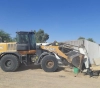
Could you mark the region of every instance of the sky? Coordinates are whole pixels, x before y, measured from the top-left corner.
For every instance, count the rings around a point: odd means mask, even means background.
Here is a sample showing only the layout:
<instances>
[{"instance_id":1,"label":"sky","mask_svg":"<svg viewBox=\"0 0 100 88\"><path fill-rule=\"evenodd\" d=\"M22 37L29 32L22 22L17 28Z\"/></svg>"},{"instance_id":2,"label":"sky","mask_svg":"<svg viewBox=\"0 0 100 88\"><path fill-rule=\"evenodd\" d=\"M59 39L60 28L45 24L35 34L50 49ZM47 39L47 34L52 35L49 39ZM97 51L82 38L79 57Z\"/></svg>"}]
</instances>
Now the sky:
<instances>
[{"instance_id":1,"label":"sky","mask_svg":"<svg viewBox=\"0 0 100 88\"><path fill-rule=\"evenodd\" d=\"M1 29L10 34L11 34L12 38L16 36L16 31L29 31L34 30L38 31L39 29L43 29L45 32L49 34L49 40L46 42L52 42L56 40L57 41L62 42L60 41L76 40L81 36L87 38L92 38L96 41L94 42L100 43L100 0L0 0L0 29Z\"/></svg>"}]
</instances>

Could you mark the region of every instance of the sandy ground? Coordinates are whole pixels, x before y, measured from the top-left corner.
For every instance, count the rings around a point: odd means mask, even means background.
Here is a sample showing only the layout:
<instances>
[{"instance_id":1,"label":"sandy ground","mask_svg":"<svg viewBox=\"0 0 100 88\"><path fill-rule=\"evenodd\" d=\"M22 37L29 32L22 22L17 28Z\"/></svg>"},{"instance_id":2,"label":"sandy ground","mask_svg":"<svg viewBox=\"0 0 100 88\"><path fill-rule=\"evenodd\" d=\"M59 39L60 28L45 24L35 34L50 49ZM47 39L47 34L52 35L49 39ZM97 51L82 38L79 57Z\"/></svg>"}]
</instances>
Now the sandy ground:
<instances>
[{"instance_id":1,"label":"sandy ground","mask_svg":"<svg viewBox=\"0 0 100 88\"><path fill-rule=\"evenodd\" d=\"M3 72L0 68L0 88L100 88L100 77L94 77L90 78L89 76L84 76L81 72L77 77L73 77L75 76L71 69L66 68L65 71L63 67L60 67L57 72L48 73L43 71L40 67L41 66L31 66L25 67L27 66L22 66L17 70L19 71L13 72Z\"/></svg>"}]
</instances>

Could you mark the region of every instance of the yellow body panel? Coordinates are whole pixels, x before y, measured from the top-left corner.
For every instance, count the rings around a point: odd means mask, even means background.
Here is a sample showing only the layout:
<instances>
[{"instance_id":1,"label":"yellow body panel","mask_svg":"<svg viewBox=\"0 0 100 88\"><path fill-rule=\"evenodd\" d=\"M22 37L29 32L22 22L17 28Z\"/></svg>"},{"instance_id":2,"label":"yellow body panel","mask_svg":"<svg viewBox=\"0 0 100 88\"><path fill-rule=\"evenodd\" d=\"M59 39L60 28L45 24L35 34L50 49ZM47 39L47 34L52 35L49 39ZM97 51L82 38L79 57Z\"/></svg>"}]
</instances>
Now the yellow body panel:
<instances>
[{"instance_id":1,"label":"yellow body panel","mask_svg":"<svg viewBox=\"0 0 100 88\"><path fill-rule=\"evenodd\" d=\"M0 53L8 51L7 50L7 43L0 43Z\"/></svg>"},{"instance_id":2,"label":"yellow body panel","mask_svg":"<svg viewBox=\"0 0 100 88\"><path fill-rule=\"evenodd\" d=\"M0 43L0 53L5 52L17 51L16 50L16 42L10 42L8 43Z\"/></svg>"},{"instance_id":3,"label":"yellow body panel","mask_svg":"<svg viewBox=\"0 0 100 88\"><path fill-rule=\"evenodd\" d=\"M36 53L36 50L23 51L17 51L16 48L16 42L10 42L8 43L0 43L0 53L7 52L16 52L16 51L20 53L21 55L32 54Z\"/></svg>"}]
</instances>

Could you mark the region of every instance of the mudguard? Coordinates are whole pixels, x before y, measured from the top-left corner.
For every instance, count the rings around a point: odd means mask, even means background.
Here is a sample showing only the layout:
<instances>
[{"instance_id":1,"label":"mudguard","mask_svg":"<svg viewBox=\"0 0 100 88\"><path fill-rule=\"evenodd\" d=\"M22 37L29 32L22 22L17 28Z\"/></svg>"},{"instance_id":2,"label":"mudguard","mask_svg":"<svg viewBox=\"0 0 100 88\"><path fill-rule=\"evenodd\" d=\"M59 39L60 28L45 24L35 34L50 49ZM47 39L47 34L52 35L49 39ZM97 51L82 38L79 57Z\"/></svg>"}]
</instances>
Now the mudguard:
<instances>
[{"instance_id":1,"label":"mudguard","mask_svg":"<svg viewBox=\"0 0 100 88\"><path fill-rule=\"evenodd\" d=\"M38 58L37 63L40 63L43 57L47 55L49 55L51 54L47 52L43 52Z\"/></svg>"},{"instance_id":2,"label":"mudguard","mask_svg":"<svg viewBox=\"0 0 100 88\"><path fill-rule=\"evenodd\" d=\"M21 63L22 63L22 59L21 55L17 52L2 52L4 53L0 53L0 60L4 55L9 54L11 54L17 56Z\"/></svg>"}]
</instances>

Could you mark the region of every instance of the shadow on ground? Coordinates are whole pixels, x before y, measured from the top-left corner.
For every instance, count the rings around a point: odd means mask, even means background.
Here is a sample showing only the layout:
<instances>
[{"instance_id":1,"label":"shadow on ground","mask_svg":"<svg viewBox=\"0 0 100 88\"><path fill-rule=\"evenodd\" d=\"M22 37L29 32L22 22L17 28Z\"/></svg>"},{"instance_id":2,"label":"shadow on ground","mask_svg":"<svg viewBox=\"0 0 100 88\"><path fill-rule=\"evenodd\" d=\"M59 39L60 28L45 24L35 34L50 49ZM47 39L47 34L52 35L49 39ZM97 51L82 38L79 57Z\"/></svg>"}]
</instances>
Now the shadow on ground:
<instances>
[{"instance_id":1,"label":"shadow on ground","mask_svg":"<svg viewBox=\"0 0 100 88\"><path fill-rule=\"evenodd\" d=\"M41 66L39 65L30 65L28 66L22 65L18 68L17 73L19 71L23 71L31 69L33 70L37 69L41 69Z\"/></svg>"},{"instance_id":2,"label":"shadow on ground","mask_svg":"<svg viewBox=\"0 0 100 88\"><path fill-rule=\"evenodd\" d=\"M28 66L22 65L18 68L17 73L19 71L23 71L31 69L31 70L42 69L41 66L42 65L30 65ZM62 67L60 65L56 71L57 72L61 71L65 69L65 67Z\"/></svg>"}]
</instances>

